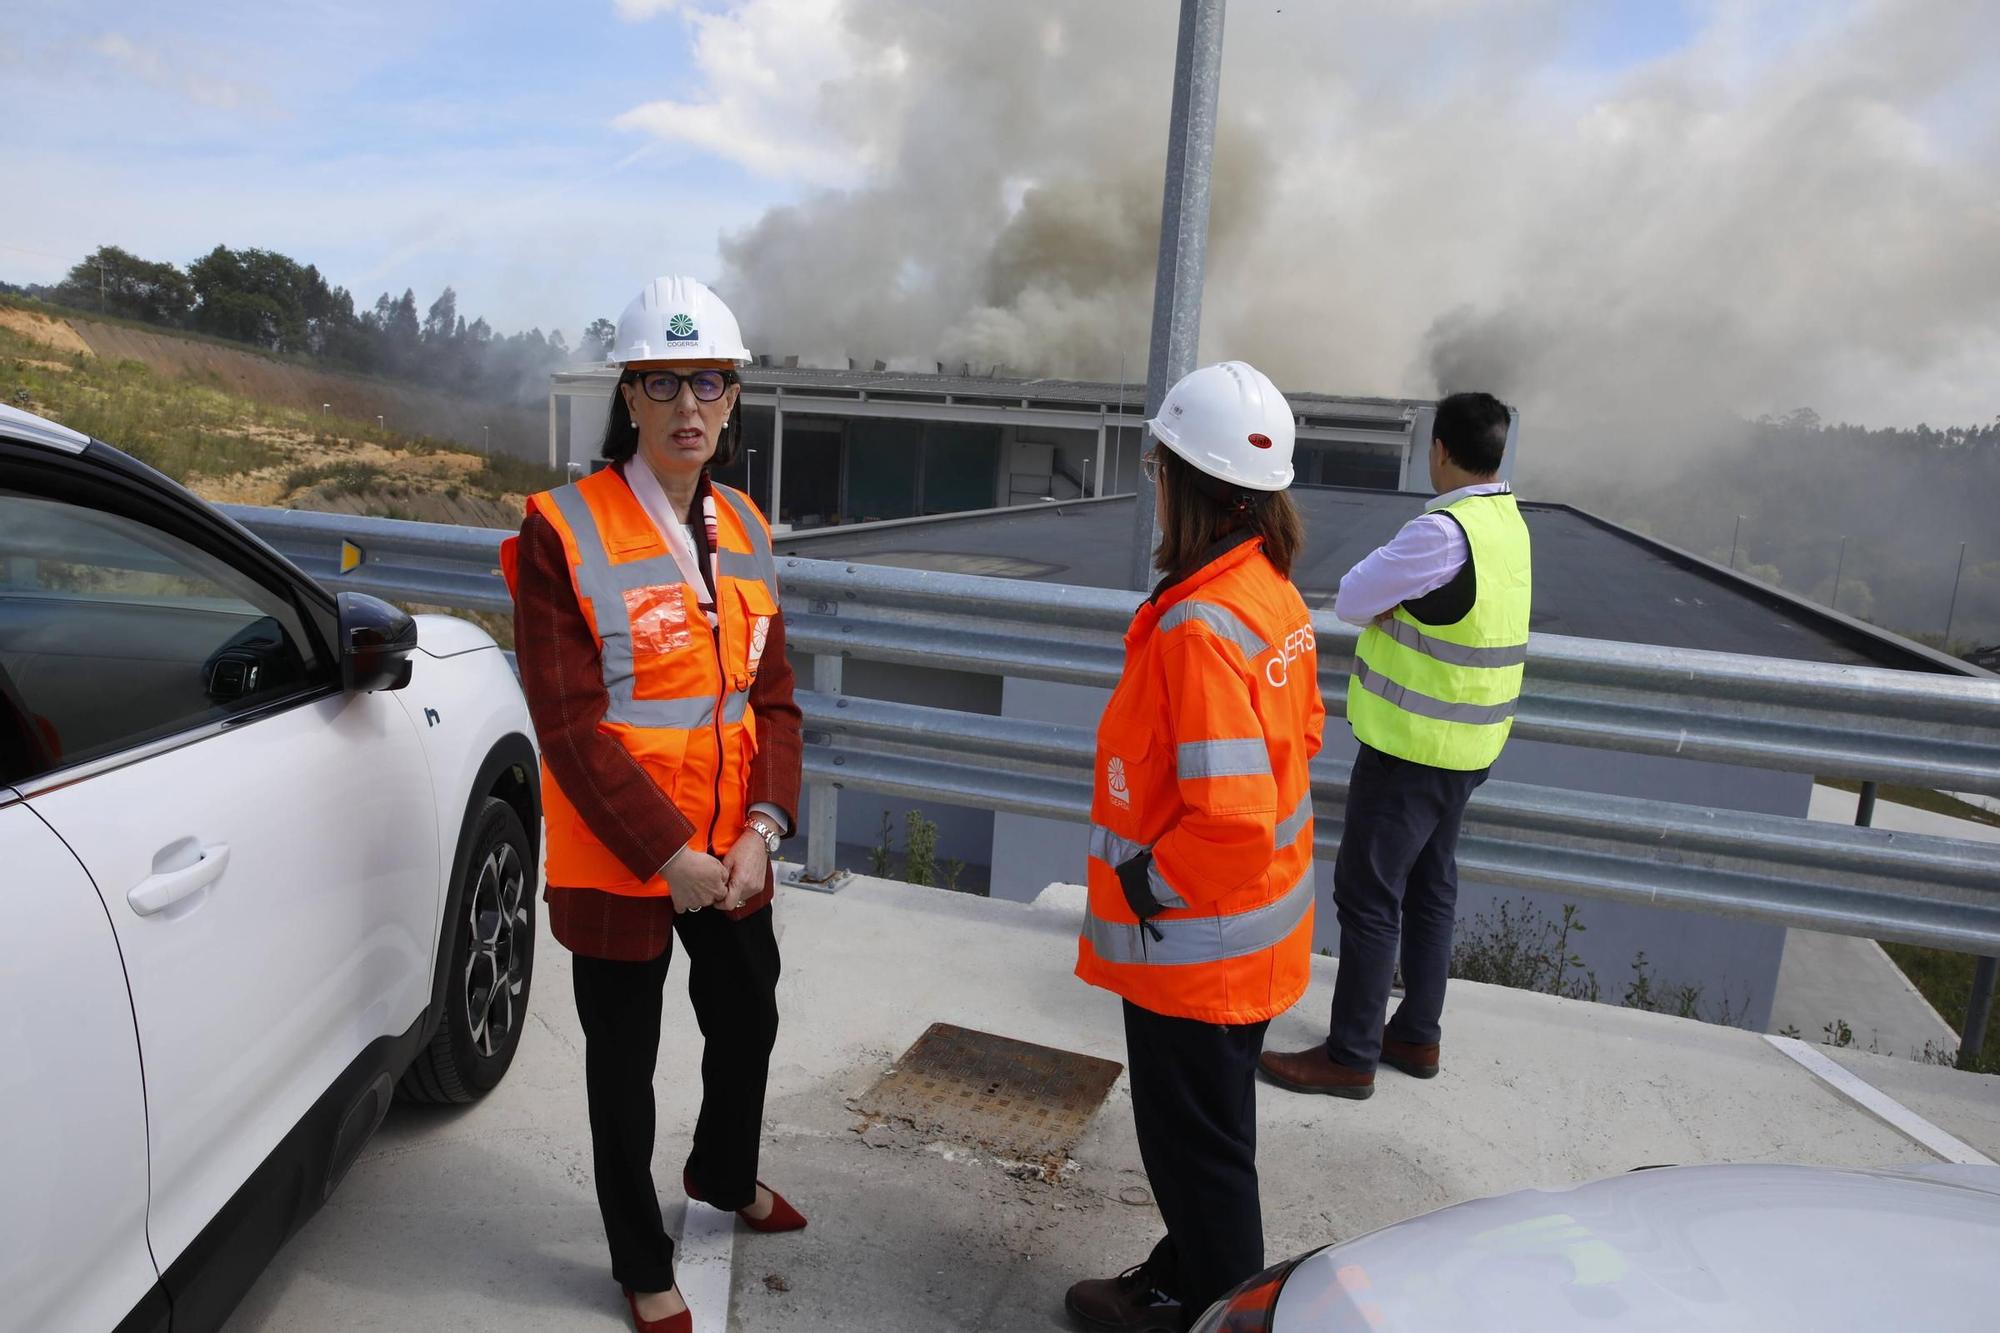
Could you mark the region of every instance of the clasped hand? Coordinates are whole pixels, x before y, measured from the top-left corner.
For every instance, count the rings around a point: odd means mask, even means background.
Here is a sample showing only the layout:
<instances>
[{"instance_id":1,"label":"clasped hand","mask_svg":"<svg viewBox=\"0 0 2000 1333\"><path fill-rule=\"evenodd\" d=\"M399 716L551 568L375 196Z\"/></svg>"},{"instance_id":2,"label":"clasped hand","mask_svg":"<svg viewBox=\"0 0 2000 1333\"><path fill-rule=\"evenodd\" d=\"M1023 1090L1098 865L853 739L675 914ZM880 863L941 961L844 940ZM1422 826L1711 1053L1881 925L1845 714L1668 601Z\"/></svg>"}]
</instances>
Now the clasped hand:
<instances>
[{"instance_id":1,"label":"clasped hand","mask_svg":"<svg viewBox=\"0 0 2000 1333\"><path fill-rule=\"evenodd\" d=\"M714 905L732 911L757 896L765 886L769 858L763 839L755 831L746 829L722 859L689 848L674 858L665 871L677 912L690 912Z\"/></svg>"}]
</instances>

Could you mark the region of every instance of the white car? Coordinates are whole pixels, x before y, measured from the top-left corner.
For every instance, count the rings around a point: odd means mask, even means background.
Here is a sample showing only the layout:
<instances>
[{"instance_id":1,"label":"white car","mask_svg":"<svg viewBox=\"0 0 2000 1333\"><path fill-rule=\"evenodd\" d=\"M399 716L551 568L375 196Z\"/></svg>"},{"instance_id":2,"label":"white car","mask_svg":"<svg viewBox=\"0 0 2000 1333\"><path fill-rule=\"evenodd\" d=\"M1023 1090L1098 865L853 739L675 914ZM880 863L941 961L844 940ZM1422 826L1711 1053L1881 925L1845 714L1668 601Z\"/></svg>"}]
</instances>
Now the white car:
<instances>
[{"instance_id":1,"label":"white car","mask_svg":"<svg viewBox=\"0 0 2000 1333\"><path fill-rule=\"evenodd\" d=\"M506 659L486 633L455 618L410 616L376 599L328 591L181 487L106 445L15 409L0 407L0 924L0 1329L189 1331L219 1326L272 1255L331 1192L398 1094L430 1102L468 1102L496 1085L512 1060L528 1004L541 827L537 757L524 701Z\"/></svg>"},{"instance_id":2,"label":"white car","mask_svg":"<svg viewBox=\"0 0 2000 1333\"><path fill-rule=\"evenodd\" d=\"M1923 1330L1927 1333L1972 1333L2000 1327L2000 1167L1937 1164L1877 1170L1746 1164L1645 1169L1559 1191L1526 1191L1454 1205L1272 1267L1217 1304L1195 1326L1195 1333L1552 1333L1613 1329L1626 1333L1742 1333Z\"/></svg>"}]
</instances>

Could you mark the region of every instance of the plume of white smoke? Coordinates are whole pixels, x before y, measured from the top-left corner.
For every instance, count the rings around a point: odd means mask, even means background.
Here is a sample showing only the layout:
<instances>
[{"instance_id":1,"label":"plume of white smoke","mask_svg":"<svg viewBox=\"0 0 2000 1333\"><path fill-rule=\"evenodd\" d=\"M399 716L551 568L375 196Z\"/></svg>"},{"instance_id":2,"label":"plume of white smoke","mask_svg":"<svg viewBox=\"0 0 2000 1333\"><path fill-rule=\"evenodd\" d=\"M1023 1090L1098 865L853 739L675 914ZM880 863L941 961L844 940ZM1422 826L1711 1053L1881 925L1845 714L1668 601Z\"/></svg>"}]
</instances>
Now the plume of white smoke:
<instances>
[{"instance_id":1,"label":"plume of white smoke","mask_svg":"<svg viewBox=\"0 0 2000 1333\"><path fill-rule=\"evenodd\" d=\"M1576 0L1353 0L1279 5L1235 2L1228 13L1202 354L1248 357L1293 388L1396 395L1484 386L1523 404L1543 437L1585 439L1622 465L1653 454L1695 420L1812 405L1829 421L1986 421L2000 399L2000 3L1850 0L1811 6L1768 0L1702 6L1662 55L1620 64L1592 54L1590 37L1646 8ZM725 285L759 347L1091 377L1144 370L1177 7L1167 0L1028 0L971 6L916 0L748 0L699 8L707 98L627 123L823 184L724 241ZM826 52L818 80L800 73L813 48ZM1607 435L1607 421L1654 425Z\"/></svg>"}]
</instances>

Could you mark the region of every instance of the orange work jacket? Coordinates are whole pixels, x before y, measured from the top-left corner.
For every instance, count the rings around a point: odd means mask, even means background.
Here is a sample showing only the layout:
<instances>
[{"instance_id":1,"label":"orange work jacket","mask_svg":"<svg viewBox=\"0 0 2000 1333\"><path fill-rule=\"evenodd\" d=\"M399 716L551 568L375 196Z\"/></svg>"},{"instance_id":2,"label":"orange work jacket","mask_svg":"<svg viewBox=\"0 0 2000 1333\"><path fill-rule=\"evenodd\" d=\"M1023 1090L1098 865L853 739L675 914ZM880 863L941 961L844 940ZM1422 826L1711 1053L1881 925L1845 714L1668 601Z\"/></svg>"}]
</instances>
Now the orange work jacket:
<instances>
[{"instance_id":1,"label":"orange work jacket","mask_svg":"<svg viewBox=\"0 0 2000 1333\"><path fill-rule=\"evenodd\" d=\"M1086 918L1079 943L1078 976L1159 1014L1230 1025L1264 1021L1296 1003L1307 986L1314 915L1313 816L1308 765L1321 746L1324 718L1311 616L1294 586L1263 556L1261 540L1246 536L1141 607L1125 637L1125 669L1100 721L1097 739ZM1143 925L1125 897L1115 867L1150 849L1149 888L1167 910Z\"/></svg>"},{"instance_id":2,"label":"orange work jacket","mask_svg":"<svg viewBox=\"0 0 2000 1333\"><path fill-rule=\"evenodd\" d=\"M778 613L778 586L769 530L754 503L742 492L712 482L718 527L717 626L711 627L700 608L702 591L685 582L664 538L623 478L608 467L570 485L530 497L527 509L544 517L562 538L578 602L597 640L609 706L599 728L617 740L696 829L691 845L720 856L745 824L752 759L757 751L757 723L748 701L772 618ZM668 897L671 888L661 876L640 880L594 834L544 762L542 768L548 883L566 888L593 888L630 896ZM512 591L515 579L515 537L502 544L502 567Z\"/></svg>"}]
</instances>

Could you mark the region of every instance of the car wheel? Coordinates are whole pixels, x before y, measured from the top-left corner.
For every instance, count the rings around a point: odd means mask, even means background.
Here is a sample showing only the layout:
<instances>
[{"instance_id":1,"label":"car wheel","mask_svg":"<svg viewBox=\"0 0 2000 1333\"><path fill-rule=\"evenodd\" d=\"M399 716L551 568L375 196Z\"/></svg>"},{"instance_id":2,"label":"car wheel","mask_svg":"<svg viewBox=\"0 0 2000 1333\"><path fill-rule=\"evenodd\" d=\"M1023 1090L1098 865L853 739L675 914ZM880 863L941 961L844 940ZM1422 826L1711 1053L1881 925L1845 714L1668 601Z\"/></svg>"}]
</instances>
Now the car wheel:
<instances>
[{"instance_id":1,"label":"car wheel","mask_svg":"<svg viewBox=\"0 0 2000 1333\"><path fill-rule=\"evenodd\" d=\"M400 1092L411 1101L468 1104L498 1085L512 1061L526 1017L532 971L535 912L529 842L516 811L504 801L488 798L475 827L453 918L445 922L445 946L450 949L442 1019L432 1041L401 1079Z\"/></svg>"}]
</instances>

